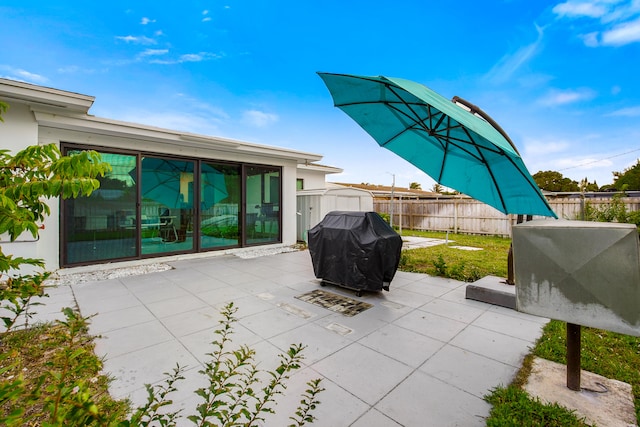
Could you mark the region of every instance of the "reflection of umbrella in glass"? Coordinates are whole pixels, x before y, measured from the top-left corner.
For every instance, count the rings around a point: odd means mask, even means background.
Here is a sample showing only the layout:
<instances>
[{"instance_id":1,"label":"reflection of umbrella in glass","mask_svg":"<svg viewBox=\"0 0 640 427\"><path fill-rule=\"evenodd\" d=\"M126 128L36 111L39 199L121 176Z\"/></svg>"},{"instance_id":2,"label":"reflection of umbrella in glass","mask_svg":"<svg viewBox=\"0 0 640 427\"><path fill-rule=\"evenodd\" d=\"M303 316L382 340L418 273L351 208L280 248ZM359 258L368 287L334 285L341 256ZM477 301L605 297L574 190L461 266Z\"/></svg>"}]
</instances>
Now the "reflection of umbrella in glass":
<instances>
[{"instance_id":1,"label":"reflection of umbrella in glass","mask_svg":"<svg viewBox=\"0 0 640 427\"><path fill-rule=\"evenodd\" d=\"M478 110L471 112L448 100L424 86L404 79L319 73L331 93L335 104L353 119L383 147L388 149L411 163L443 185L455 189L506 213L549 216L556 217L523 162L516 149L500 128L490 119L484 120L473 113L483 114Z\"/></svg>"},{"instance_id":2,"label":"reflection of umbrella in glass","mask_svg":"<svg viewBox=\"0 0 640 427\"><path fill-rule=\"evenodd\" d=\"M193 182L193 162L180 160L173 160L150 157L142 158L141 189L143 199L150 199L171 209L182 208L190 208L193 203L192 197L189 193L189 188ZM213 204L227 197L227 192L223 174L208 165L203 165L202 180L202 203ZM135 177L135 170L130 173Z\"/></svg>"},{"instance_id":3,"label":"reflection of umbrella in glass","mask_svg":"<svg viewBox=\"0 0 640 427\"><path fill-rule=\"evenodd\" d=\"M225 177L223 173L215 169L213 166L204 163L202 164L201 183L201 204L203 209L206 209L228 197L228 192L226 186Z\"/></svg>"}]
</instances>

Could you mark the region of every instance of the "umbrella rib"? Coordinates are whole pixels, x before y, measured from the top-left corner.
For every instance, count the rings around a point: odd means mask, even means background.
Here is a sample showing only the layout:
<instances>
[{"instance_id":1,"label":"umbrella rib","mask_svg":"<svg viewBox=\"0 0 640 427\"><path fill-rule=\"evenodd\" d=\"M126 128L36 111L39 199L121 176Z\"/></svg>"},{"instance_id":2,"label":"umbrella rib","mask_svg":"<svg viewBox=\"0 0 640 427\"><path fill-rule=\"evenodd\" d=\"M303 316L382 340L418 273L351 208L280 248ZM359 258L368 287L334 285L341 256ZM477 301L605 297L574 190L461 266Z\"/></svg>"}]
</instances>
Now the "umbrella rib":
<instances>
[{"instance_id":1,"label":"umbrella rib","mask_svg":"<svg viewBox=\"0 0 640 427\"><path fill-rule=\"evenodd\" d=\"M428 110L429 116L424 119L419 118L413 109L409 107L409 103L405 103L396 101L368 101L364 102L355 102L336 105L339 109L345 106L372 104L379 104L383 103L392 109L413 122L413 125L407 127L379 144L383 147L404 133L411 130L422 130L435 138L440 142L443 149L446 147L443 141L451 142L460 149L479 160L483 160L476 156L474 152L464 147L469 143L466 140L450 136L449 131L455 128L466 129L463 125L459 124L446 127L447 135L443 136L437 133L432 130L438 127L446 116L445 114L435 114L431 111L432 107L428 106ZM433 121L434 117L438 117L438 121L432 129L424 123L426 120ZM398 105L406 105L415 115L415 117L398 108ZM493 149L487 146L486 149L496 153L503 153L504 151L500 149ZM412 105L423 105L418 103L412 103ZM454 143L459 142L463 144Z\"/></svg>"},{"instance_id":2,"label":"umbrella rib","mask_svg":"<svg viewBox=\"0 0 640 427\"><path fill-rule=\"evenodd\" d=\"M468 135L469 140L473 142L477 152L478 156L482 161L485 165L488 171L492 181L496 189L500 188L499 187L498 183L491 167L489 163L486 159L473 137L466 127L463 127L463 131ZM507 207L503 196L501 191L497 191L498 196L502 207L504 212L507 212ZM510 156L506 156L504 152L499 151L498 154L505 156L511 161Z\"/></svg>"}]
</instances>

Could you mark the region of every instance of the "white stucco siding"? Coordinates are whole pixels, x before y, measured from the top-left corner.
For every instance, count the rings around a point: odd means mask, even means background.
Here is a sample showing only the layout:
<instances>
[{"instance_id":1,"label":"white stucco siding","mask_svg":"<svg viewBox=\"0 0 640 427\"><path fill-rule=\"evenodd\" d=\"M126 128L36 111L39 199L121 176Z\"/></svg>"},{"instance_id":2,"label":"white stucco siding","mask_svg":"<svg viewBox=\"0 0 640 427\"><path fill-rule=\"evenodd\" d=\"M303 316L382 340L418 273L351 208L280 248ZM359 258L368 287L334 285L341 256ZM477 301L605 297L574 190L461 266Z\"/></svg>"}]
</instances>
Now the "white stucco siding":
<instances>
[{"instance_id":1,"label":"white stucco siding","mask_svg":"<svg viewBox=\"0 0 640 427\"><path fill-rule=\"evenodd\" d=\"M8 111L3 115L4 122L0 122L0 148L10 150L13 154L31 145L37 144L38 140L38 125L31 111L27 105L22 104L15 102L10 102Z\"/></svg>"},{"instance_id":2,"label":"white stucco siding","mask_svg":"<svg viewBox=\"0 0 640 427\"><path fill-rule=\"evenodd\" d=\"M10 254L16 257L26 257L43 259L48 270L58 268L58 249L59 245L58 224L58 213L59 209L58 198L48 199L47 203L51 210L52 215L45 218L43 223L44 229L39 230L39 235L36 239L29 233L24 233L16 239L16 242L10 242L7 234L0 236L0 244L5 254ZM29 146L39 144L39 132L38 125L28 105L13 101L8 101L9 108L3 116L4 122L0 122L0 148L9 150L13 155Z\"/></svg>"},{"instance_id":3,"label":"white stucco siding","mask_svg":"<svg viewBox=\"0 0 640 427\"><path fill-rule=\"evenodd\" d=\"M296 163L283 166L281 179L282 185L282 198L281 202L282 216L282 222L283 226L282 233L282 242L286 245L292 245L296 243L297 206L296 205Z\"/></svg>"},{"instance_id":4,"label":"white stucco siding","mask_svg":"<svg viewBox=\"0 0 640 427\"><path fill-rule=\"evenodd\" d=\"M334 174L343 172L343 169L316 164L299 164L297 167L297 178L303 180L303 190L318 190L327 188L326 177L327 174Z\"/></svg>"},{"instance_id":5,"label":"white stucco siding","mask_svg":"<svg viewBox=\"0 0 640 427\"><path fill-rule=\"evenodd\" d=\"M297 178L303 180L304 188L306 190L317 189L321 189L326 187L326 177L325 173L320 173L313 171L306 170L299 168L297 174Z\"/></svg>"}]
</instances>

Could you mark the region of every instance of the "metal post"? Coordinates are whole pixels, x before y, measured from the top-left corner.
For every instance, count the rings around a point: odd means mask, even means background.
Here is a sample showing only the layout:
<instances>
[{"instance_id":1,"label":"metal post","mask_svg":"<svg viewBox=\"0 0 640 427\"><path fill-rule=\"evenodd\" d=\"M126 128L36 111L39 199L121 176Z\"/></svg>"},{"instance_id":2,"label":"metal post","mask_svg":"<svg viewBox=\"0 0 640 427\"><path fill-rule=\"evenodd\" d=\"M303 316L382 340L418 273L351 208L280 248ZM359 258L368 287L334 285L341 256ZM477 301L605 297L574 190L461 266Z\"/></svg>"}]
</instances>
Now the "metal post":
<instances>
[{"instance_id":1,"label":"metal post","mask_svg":"<svg viewBox=\"0 0 640 427\"><path fill-rule=\"evenodd\" d=\"M390 225L393 229L394 204L394 200L395 180L395 174L392 174L393 179L391 188L390 207Z\"/></svg>"},{"instance_id":2,"label":"metal post","mask_svg":"<svg viewBox=\"0 0 640 427\"><path fill-rule=\"evenodd\" d=\"M507 261L508 265L508 276L506 282L509 285L515 285L515 273L514 266L513 247L512 243L509 248ZM522 223L524 219L523 215L519 214L517 216L517 224Z\"/></svg>"},{"instance_id":3,"label":"metal post","mask_svg":"<svg viewBox=\"0 0 640 427\"><path fill-rule=\"evenodd\" d=\"M403 213L402 196L401 194L399 197L399 234L402 234L402 228L403 220L402 215Z\"/></svg>"},{"instance_id":4,"label":"metal post","mask_svg":"<svg viewBox=\"0 0 640 427\"><path fill-rule=\"evenodd\" d=\"M458 232L458 198L454 196L454 234L457 234Z\"/></svg>"},{"instance_id":5,"label":"metal post","mask_svg":"<svg viewBox=\"0 0 640 427\"><path fill-rule=\"evenodd\" d=\"M581 362L580 358L581 348L581 326L567 322L567 341L566 345L567 349L567 387L572 390L577 391L581 391Z\"/></svg>"}]
</instances>

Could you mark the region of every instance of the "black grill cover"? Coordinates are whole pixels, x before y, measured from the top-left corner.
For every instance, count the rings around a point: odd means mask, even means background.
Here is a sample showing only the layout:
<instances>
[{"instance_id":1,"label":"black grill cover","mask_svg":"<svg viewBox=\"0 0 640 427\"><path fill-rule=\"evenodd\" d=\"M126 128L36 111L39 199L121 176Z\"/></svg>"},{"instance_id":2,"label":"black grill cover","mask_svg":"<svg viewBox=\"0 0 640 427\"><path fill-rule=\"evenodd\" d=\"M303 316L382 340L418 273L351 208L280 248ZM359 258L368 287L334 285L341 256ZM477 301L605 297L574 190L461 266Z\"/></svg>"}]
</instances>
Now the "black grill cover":
<instances>
[{"instance_id":1,"label":"black grill cover","mask_svg":"<svg viewBox=\"0 0 640 427\"><path fill-rule=\"evenodd\" d=\"M377 291L388 288L389 283L393 279L399 263L402 246L402 238L375 212L332 211L318 224L308 232L308 244L316 278L348 288L359 290Z\"/></svg>"}]
</instances>

